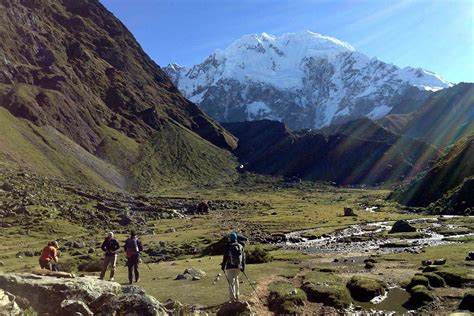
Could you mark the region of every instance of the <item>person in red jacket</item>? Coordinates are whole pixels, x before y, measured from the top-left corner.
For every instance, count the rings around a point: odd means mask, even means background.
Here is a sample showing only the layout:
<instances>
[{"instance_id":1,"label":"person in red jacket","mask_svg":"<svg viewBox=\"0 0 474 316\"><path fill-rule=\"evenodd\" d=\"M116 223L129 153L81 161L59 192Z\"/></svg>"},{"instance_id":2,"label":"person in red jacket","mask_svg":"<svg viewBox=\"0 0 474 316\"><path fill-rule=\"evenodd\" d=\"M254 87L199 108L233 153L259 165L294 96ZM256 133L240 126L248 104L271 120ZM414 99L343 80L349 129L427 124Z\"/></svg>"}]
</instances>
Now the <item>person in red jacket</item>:
<instances>
[{"instance_id":1,"label":"person in red jacket","mask_svg":"<svg viewBox=\"0 0 474 316\"><path fill-rule=\"evenodd\" d=\"M57 269L55 267L59 260L58 255L58 250L59 246L57 241L53 241L49 243L48 244L48 245L43 248L39 261L40 266L42 269L46 269L52 271Z\"/></svg>"}]
</instances>

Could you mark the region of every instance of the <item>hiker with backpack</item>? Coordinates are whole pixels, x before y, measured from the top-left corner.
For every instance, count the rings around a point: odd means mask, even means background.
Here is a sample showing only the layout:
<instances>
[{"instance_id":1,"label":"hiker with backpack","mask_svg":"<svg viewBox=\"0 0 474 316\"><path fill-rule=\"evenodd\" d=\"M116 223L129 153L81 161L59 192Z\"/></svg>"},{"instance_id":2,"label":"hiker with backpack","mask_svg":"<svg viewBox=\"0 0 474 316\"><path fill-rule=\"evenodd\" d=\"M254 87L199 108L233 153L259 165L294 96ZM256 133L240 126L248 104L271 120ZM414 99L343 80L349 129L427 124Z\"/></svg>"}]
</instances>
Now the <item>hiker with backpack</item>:
<instances>
[{"instance_id":1,"label":"hiker with backpack","mask_svg":"<svg viewBox=\"0 0 474 316\"><path fill-rule=\"evenodd\" d=\"M52 271L56 271L58 270L56 266L59 260L58 255L58 247L59 249L58 241L55 240L50 242L43 249L40 256L39 260L40 268L45 269Z\"/></svg>"},{"instance_id":2,"label":"hiker with backpack","mask_svg":"<svg viewBox=\"0 0 474 316\"><path fill-rule=\"evenodd\" d=\"M117 256L117 250L121 247L115 238L114 240L114 236L113 232L108 232L106 237L101 246L101 249L105 252L102 270L99 279L103 280L106 272L109 266L111 267L110 276L110 281L113 281L116 268Z\"/></svg>"},{"instance_id":3,"label":"hiker with backpack","mask_svg":"<svg viewBox=\"0 0 474 316\"><path fill-rule=\"evenodd\" d=\"M221 268L224 272L226 276L227 280L229 284L229 294L231 302L239 300L239 281L238 277L241 271L244 272L245 270L245 254L243 246L238 240L238 236L236 232L232 232L229 236L229 241L226 246L223 256L223 260L221 264Z\"/></svg>"},{"instance_id":4,"label":"hiker with backpack","mask_svg":"<svg viewBox=\"0 0 474 316\"><path fill-rule=\"evenodd\" d=\"M125 243L124 249L127 256L127 260L128 274L129 284L132 284L134 278L135 278L135 282L139 282L139 274L138 267L140 259L139 254L143 249L142 245L135 232L131 230L130 236Z\"/></svg>"}]
</instances>

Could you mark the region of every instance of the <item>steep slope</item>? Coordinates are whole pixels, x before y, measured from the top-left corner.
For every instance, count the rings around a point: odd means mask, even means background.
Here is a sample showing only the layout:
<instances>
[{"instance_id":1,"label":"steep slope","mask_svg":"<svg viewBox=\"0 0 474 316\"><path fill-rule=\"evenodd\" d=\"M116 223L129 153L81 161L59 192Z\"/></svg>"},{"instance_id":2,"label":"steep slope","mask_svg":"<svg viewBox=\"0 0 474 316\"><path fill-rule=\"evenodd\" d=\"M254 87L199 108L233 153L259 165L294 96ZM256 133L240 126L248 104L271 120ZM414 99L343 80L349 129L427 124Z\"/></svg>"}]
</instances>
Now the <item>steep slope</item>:
<instances>
[{"instance_id":1,"label":"steep slope","mask_svg":"<svg viewBox=\"0 0 474 316\"><path fill-rule=\"evenodd\" d=\"M382 127L376 124L375 122L368 118L360 118L345 123L339 124L334 124L324 128L315 131L315 132L326 135L335 135L339 134L361 139L376 141L384 141L392 143L396 141L400 138L400 135L397 135Z\"/></svg>"},{"instance_id":2,"label":"steep slope","mask_svg":"<svg viewBox=\"0 0 474 316\"><path fill-rule=\"evenodd\" d=\"M278 175L290 177L294 176L307 180L321 180L335 182L339 184L374 184L404 180L412 177L429 166L432 161L438 157L438 151L424 143L393 135L383 141L358 138L339 134L335 135L324 135L309 131L290 132L283 123L271 121L253 121L251 122L223 123L224 127L238 137L239 144L235 152L246 170L265 174Z\"/></svg>"},{"instance_id":3,"label":"steep slope","mask_svg":"<svg viewBox=\"0 0 474 316\"><path fill-rule=\"evenodd\" d=\"M234 137L181 95L167 76L144 52L128 30L96 0L44 0L16 1L0 0L0 106L8 111L10 115L2 112L2 118L21 130L15 139L9 134L2 135L2 143L19 143L27 151L20 154L19 149L12 146L2 148L2 159L43 172L54 170L62 176L74 176L80 180L96 178L98 183L106 182L112 186L124 188L128 185L136 187L140 177L127 177L139 174L139 169L130 174L130 165L140 165L144 151L162 152L168 160L179 159L173 156L176 152L166 150L176 138L171 136L168 144L162 136L159 142L163 147L156 149L157 134L170 129L190 146L196 145L193 170L210 180L225 169L226 175L233 175L234 163L232 155L223 149L233 149L237 145ZM198 180L193 175L180 173L177 166L167 165L167 170L152 168L158 175L170 177L169 181L188 182ZM30 150L36 152L41 159L26 159ZM108 174L111 167L117 175L113 180ZM217 159L201 155L202 152L213 153ZM72 159L80 160L82 164L68 163ZM209 164L217 167L211 172L208 168ZM74 150L66 148L65 143L71 144ZM89 177L81 178L79 174L88 173ZM199 162L208 167L201 170ZM86 156L88 163L82 162Z\"/></svg>"},{"instance_id":4,"label":"steep slope","mask_svg":"<svg viewBox=\"0 0 474 316\"><path fill-rule=\"evenodd\" d=\"M455 86L433 93L427 100L420 105L418 110L408 114L396 115L398 114L389 115L377 121L378 124L392 131L425 141L439 148L443 149L453 144L463 137L474 134L474 83L461 83Z\"/></svg>"},{"instance_id":5,"label":"steep slope","mask_svg":"<svg viewBox=\"0 0 474 316\"><path fill-rule=\"evenodd\" d=\"M474 136L460 139L429 171L419 177L410 184L397 190L393 193L392 198L403 204L414 206L426 207L431 203L437 203L440 208L439 212L446 213L454 213L461 214L468 208L474 208L474 195L472 194L474 186Z\"/></svg>"},{"instance_id":6,"label":"steep slope","mask_svg":"<svg viewBox=\"0 0 474 316\"><path fill-rule=\"evenodd\" d=\"M402 69L375 59L371 59L355 50L352 46L336 39L307 31L299 33L290 33L277 37L266 34L244 36L223 50L217 50L201 63L188 68L173 63L164 69L182 92L208 114L221 122L269 119L280 120L293 129L324 127L332 123L344 122L359 117L379 118L389 113L406 113L414 110L418 104L428 96L429 92L450 86L435 74L422 69L406 68Z\"/></svg>"}]
</instances>

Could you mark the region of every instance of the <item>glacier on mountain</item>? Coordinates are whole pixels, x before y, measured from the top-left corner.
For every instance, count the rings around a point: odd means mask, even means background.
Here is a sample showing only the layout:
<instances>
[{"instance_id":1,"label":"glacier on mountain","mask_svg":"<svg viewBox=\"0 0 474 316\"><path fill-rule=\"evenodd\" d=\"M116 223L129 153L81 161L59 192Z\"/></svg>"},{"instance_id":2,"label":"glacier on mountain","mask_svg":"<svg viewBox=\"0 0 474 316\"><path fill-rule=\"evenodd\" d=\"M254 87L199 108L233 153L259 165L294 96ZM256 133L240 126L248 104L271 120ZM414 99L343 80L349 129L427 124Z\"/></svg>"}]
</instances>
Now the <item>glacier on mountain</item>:
<instances>
[{"instance_id":1,"label":"glacier on mountain","mask_svg":"<svg viewBox=\"0 0 474 316\"><path fill-rule=\"evenodd\" d=\"M401 100L421 98L425 97L429 91L434 91L451 86L437 75L424 69L407 67L402 69L398 67L367 56L357 51L349 44L334 38L308 31L297 33L288 33L278 37L264 33L260 35L247 35L235 41L225 49L218 49L201 63L188 68L175 64L170 64L164 69L183 94L216 119L223 122L263 119L279 119L292 128L317 128L363 116L377 118L388 114Z\"/></svg>"}]
</instances>

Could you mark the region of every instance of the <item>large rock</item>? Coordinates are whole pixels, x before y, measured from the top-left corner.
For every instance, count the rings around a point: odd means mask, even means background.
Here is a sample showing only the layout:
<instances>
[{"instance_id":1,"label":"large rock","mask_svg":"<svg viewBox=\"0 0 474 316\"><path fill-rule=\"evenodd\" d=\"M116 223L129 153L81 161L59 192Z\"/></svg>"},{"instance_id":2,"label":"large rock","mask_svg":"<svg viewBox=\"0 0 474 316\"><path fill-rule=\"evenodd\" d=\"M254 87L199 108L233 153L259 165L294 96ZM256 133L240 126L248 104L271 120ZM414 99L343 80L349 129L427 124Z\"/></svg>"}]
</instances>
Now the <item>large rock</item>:
<instances>
[{"instance_id":1,"label":"large rock","mask_svg":"<svg viewBox=\"0 0 474 316\"><path fill-rule=\"evenodd\" d=\"M73 315L78 312L84 315L102 314L110 315L115 313L119 315L166 315L166 309L154 298L148 295L141 289L137 287L132 290L121 287L117 282L109 282L90 277L60 278L49 276L41 276L28 273L8 273L0 276L0 288L28 301L31 306L38 314L65 315Z\"/></svg>"},{"instance_id":2,"label":"large rock","mask_svg":"<svg viewBox=\"0 0 474 316\"><path fill-rule=\"evenodd\" d=\"M352 297L357 300L362 302L366 302L371 300L375 297L380 295L384 295L387 288L388 287L386 283L380 280L368 277L362 276L353 276L346 285L349 290Z\"/></svg>"},{"instance_id":3,"label":"large rock","mask_svg":"<svg viewBox=\"0 0 474 316\"><path fill-rule=\"evenodd\" d=\"M229 302L224 304L220 307L220 308L217 313L217 316L241 316L254 315L254 314L251 310L250 305L246 302Z\"/></svg>"},{"instance_id":4,"label":"large rock","mask_svg":"<svg viewBox=\"0 0 474 316\"><path fill-rule=\"evenodd\" d=\"M10 316L23 315L22 311L18 305L15 301L15 297L11 294L0 289L0 316Z\"/></svg>"},{"instance_id":5,"label":"large rock","mask_svg":"<svg viewBox=\"0 0 474 316\"><path fill-rule=\"evenodd\" d=\"M396 221L392 228L389 232L390 233L409 232L415 232L416 230L416 228L415 228L408 223L408 221L404 220L399 220L397 221Z\"/></svg>"},{"instance_id":6,"label":"large rock","mask_svg":"<svg viewBox=\"0 0 474 316\"><path fill-rule=\"evenodd\" d=\"M466 292L459 306L459 309L463 310L467 310L471 312L474 312L474 291Z\"/></svg>"}]
</instances>

